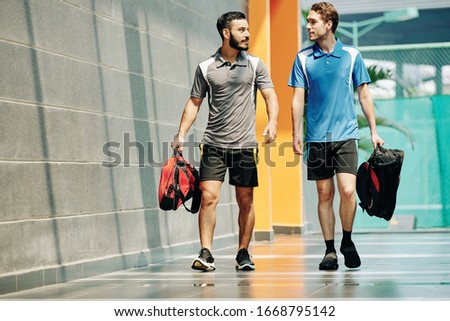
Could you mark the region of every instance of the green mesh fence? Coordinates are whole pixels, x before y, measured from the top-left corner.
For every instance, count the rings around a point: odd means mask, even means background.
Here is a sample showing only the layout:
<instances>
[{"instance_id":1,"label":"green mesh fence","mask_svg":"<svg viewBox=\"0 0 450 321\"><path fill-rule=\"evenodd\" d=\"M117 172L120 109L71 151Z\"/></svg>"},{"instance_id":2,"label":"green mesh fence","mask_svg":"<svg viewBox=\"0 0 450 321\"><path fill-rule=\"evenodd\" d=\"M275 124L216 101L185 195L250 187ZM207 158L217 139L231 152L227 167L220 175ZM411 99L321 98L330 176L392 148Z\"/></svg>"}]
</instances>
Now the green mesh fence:
<instances>
[{"instance_id":1,"label":"green mesh fence","mask_svg":"<svg viewBox=\"0 0 450 321\"><path fill-rule=\"evenodd\" d=\"M407 45L391 46L363 47L359 48L368 66L375 66L379 69L383 69L390 72L390 77L379 82L374 90L374 97L381 99L387 99L407 97L418 97L450 94L450 43L440 43L436 44Z\"/></svg>"},{"instance_id":2,"label":"green mesh fence","mask_svg":"<svg viewBox=\"0 0 450 321\"><path fill-rule=\"evenodd\" d=\"M419 229L450 227L450 168L447 164L450 157L450 70L450 46L446 44L429 46L397 47L371 48L360 48L367 64L388 70L389 78L378 81L372 88L375 99L376 117L383 117L407 129L412 135L414 139L413 145L406 135L397 129L381 125L377 127L379 133L385 141L385 147L404 149L405 155L396 209L392 222L369 216L358 208L355 223L356 229L392 228L394 224L407 217L414 220L413 227ZM359 132L362 138L369 136L368 128L364 128ZM360 162L368 158L369 154L360 150Z\"/></svg>"},{"instance_id":3,"label":"green mesh fence","mask_svg":"<svg viewBox=\"0 0 450 321\"><path fill-rule=\"evenodd\" d=\"M432 97L432 101L434 117L436 121L436 128L437 146L439 153L439 170L442 210L442 225L446 227L450 226L450 167L448 166L450 157L450 106L450 96L437 96Z\"/></svg>"}]
</instances>

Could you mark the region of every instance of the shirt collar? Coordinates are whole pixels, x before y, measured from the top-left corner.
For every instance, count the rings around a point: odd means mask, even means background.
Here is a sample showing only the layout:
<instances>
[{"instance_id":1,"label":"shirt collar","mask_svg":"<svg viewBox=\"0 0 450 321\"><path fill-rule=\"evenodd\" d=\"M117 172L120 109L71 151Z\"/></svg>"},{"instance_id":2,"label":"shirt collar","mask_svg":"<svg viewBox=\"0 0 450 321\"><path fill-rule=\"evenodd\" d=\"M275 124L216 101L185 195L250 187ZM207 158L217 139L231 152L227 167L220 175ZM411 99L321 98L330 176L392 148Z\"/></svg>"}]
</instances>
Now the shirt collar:
<instances>
[{"instance_id":1,"label":"shirt collar","mask_svg":"<svg viewBox=\"0 0 450 321\"><path fill-rule=\"evenodd\" d=\"M246 67L248 64L248 59L245 52L241 50L238 55L236 60L235 65L238 66ZM226 61L221 57L220 52L220 47L213 56L215 59L216 67L219 68L224 66L229 65L229 61Z\"/></svg>"},{"instance_id":2,"label":"shirt collar","mask_svg":"<svg viewBox=\"0 0 450 321\"><path fill-rule=\"evenodd\" d=\"M343 46L342 42L337 38L336 37L336 42L335 46L333 50L329 55L339 58L342 56ZM321 49L317 43L315 43L313 47L314 53L314 57L317 58L321 57L329 54L327 54Z\"/></svg>"}]
</instances>

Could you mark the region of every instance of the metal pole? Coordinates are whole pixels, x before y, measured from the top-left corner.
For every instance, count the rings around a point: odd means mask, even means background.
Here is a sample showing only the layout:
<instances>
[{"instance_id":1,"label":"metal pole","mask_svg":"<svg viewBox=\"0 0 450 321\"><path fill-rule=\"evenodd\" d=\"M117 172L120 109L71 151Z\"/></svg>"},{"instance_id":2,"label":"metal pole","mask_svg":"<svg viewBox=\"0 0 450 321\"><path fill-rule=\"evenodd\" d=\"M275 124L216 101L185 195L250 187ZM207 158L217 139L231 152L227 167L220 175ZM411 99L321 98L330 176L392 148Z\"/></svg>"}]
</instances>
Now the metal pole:
<instances>
[{"instance_id":1,"label":"metal pole","mask_svg":"<svg viewBox=\"0 0 450 321\"><path fill-rule=\"evenodd\" d=\"M358 42L359 35L358 34L358 22L354 21L353 20L352 27L352 39L353 45L354 47L358 47L359 43Z\"/></svg>"}]
</instances>

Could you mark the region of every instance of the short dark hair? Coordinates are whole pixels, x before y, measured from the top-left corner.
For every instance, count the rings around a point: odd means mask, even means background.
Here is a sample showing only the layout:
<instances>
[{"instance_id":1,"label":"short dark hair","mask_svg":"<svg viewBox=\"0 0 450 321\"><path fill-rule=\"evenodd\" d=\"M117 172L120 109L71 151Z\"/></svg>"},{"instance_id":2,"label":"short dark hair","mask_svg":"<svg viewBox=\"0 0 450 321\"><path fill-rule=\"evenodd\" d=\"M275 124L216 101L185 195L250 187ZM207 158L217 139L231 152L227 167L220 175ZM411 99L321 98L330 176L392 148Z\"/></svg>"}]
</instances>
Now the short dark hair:
<instances>
[{"instance_id":1,"label":"short dark hair","mask_svg":"<svg viewBox=\"0 0 450 321\"><path fill-rule=\"evenodd\" d=\"M242 20L246 19L245 13L234 11L230 12L228 12L224 14L218 18L216 26L221 38L223 39L224 38L223 33L222 34L223 29L229 29L230 27L230 22L234 20Z\"/></svg>"},{"instance_id":2,"label":"short dark hair","mask_svg":"<svg viewBox=\"0 0 450 321\"><path fill-rule=\"evenodd\" d=\"M336 30L339 22L339 16L337 11L334 6L330 3L326 2L320 2L312 5L310 10L314 11L321 15L322 19L325 23L331 20L332 22L332 31L334 34Z\"/></svg>"}]
</instances>

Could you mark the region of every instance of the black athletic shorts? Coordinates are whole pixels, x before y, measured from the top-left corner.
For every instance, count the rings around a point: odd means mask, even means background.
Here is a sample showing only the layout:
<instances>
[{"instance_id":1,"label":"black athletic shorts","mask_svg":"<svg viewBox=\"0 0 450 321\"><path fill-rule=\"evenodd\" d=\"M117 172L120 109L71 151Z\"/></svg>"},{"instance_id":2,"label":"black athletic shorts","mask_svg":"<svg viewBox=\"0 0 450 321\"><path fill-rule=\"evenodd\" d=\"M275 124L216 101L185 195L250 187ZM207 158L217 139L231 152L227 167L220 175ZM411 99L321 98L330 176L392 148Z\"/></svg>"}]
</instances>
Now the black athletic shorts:
<instances>
[{"instance_id":1,"label":"black athletic shorts","mask_svg":"<svg viewBox=\"0 0 450 321\"><path fill-rule=\"evenodd\" d=\"M225 175L228 168L229 172L229 182L231 185L243 187L254 187L258 186L257 168L258 156L258 149L256 148L229 149L200 144L201 159L200 166L200 180L203 181L209 180L224 181Z\"/></svg>"},{"instance_id":2,"label":"black athletic shorts","mask_svg":"<svg viewBox=\"0 0 450 321\"><path fill-rule=\"evenodd\" d=\"M356 175L358 158L356 140L352 139L348 140L335 142L324 142L326 143L313 142L307 143L307 180L315 180L326 179L332 177L337 173L350 173Z\"/></svg>"}]
</instances>

